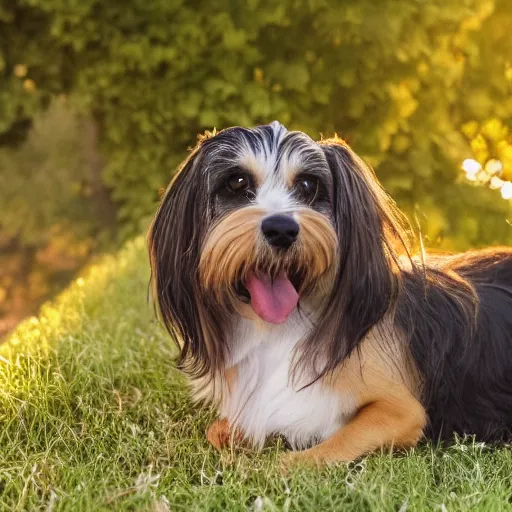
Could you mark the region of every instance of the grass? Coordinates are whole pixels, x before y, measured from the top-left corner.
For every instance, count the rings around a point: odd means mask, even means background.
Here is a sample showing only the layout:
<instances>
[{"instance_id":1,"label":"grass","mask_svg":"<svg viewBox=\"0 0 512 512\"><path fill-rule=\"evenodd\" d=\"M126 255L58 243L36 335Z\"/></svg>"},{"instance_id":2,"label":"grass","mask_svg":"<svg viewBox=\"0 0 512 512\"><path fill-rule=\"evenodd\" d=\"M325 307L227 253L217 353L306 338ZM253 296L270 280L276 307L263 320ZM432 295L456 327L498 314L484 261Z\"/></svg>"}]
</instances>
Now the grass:
<instances>
[{"instance_id":1,"label":"grass","mask_svg":"<svg viewBox=\"0 0 512 512\"><path fill-rule=\"evenodd\" d=\"M171 510L266 511L463 510L512 510L512 454L509 447L493 448L466 440L442 451L426 444L404 455L384 453L367 457L357 463L320 470L298 470L283 477L276 462L281 449L277 440L261 453L246 452L218 454L207 444L204 433L213 413L191 405L184 380L173 366L174 346L154 320L151 307L146 301L148 271L143 240L139 238L115 256L90 269L83 278L78 279L55 303L45 306L39 317L26 321L0 349L0 510L88 511L127 510L163 512Z\"/></svg>"}]
</instances>

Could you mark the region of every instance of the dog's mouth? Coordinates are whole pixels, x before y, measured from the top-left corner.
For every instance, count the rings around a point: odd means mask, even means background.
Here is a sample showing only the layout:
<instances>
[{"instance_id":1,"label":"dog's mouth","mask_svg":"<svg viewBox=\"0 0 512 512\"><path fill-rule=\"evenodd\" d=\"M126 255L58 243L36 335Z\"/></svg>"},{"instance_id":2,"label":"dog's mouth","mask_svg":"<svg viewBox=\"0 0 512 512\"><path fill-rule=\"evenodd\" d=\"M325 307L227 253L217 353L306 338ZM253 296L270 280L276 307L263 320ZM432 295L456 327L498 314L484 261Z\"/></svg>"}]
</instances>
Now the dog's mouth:
<instances>
[{"instance_id":1,"label":"dog's mouth","mask_svg":"<svg viewBox=\"0 0 512 512\"><path fill-rule=\"evenodd\" d=\"M299 300L299 293L303 280L300 272L285 272L283 271L274 276L270 276L264 273L258 272L251 272L245 282L239 281L235 287L236 292L241 300L246 303L250 303L255 313L264 321L275 324L280 324L286 321L297 305Z\"/></svg>"}]
</instances>

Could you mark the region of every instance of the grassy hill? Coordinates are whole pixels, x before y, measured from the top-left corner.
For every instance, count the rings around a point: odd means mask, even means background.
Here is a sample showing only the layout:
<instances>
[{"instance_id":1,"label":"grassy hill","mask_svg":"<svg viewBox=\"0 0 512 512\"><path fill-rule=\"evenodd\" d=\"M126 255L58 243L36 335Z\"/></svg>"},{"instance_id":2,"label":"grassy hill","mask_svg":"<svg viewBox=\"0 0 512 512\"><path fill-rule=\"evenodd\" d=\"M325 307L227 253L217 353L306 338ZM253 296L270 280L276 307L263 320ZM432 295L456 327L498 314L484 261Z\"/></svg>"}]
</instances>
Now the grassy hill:
<instances>
[{"instance_id":1,"label":"grassy hill","mask_svg":"<svg viewBox=\"0 0 512 512\"><path fill-rule=\"evenodd\" d=\"M116 255L87 270L55 303L44 306L39 317L27 320L0 349L0 510L76 510L135 510L162 512L170 510L341 511L388 510L494 510L512 510L512 453L509 446L496 449L469 441L441 450L425 445L404 455L384 453L365 458L359 462L318 471L301 470L282 476L276 462L281 448L278 440L259 454L248 451L219 455L207 444L204 433L212 414L191 404L184 381L173 365L174 345L154 320L151 304L147 302L148 267L143 239L137 239Z\"/></svg>"}]
</instances>

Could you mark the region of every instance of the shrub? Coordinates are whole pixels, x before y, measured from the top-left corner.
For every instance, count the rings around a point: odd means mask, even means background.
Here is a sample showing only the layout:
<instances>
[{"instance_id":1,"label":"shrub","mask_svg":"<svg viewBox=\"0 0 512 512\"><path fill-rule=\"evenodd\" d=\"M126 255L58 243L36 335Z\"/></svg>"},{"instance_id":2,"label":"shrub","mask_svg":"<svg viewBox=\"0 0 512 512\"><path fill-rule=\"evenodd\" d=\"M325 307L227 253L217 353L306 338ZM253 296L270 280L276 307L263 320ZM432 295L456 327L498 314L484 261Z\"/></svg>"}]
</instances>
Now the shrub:
<instances>
[{"instance_id":1,"label":"shrub","mask_svg":"<svg viewBox=\"0 0 512 512\"><path fill-rule=\"evenodd\" d=\"M471 156L471 137L461 129L470 122L483 123L495 117L510 123L512 108L510 59L512 55L512 8L507 0L336 0L229 1L131 0L124 2L41 0L5 1L0 11L0 29L5 37L0 63L7 91L0 101L0 109L10 112L0 128L7 135L54 91L69 92L77 105L93 114L99 124L107 163L103 178L111 190L126 234L140 229L140 221L153 213L160 188L166 185L188 146L195 144L195 134L214 126L221 128L235 124L250 125L278 119L291 128L303 130L314 137L335 132L347 139L375 168L388 190L411 215L419 211L419 220L431 242L446 236L445 248L510 241L509 227L505 221L510 206L491 191L457 183L461 159Z\"/></svg>"}]
</instances>

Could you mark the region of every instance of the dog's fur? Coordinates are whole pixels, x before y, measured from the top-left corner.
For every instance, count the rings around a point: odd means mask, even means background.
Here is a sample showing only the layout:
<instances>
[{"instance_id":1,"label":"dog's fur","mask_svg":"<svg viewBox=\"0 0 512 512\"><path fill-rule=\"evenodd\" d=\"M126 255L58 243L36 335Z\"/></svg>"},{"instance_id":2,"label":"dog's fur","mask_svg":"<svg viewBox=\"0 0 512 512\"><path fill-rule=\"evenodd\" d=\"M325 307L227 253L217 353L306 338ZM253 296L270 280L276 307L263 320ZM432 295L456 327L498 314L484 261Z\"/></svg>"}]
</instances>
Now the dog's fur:
<instances>
[{"instance_id":1,"label":"dog's fur","mask_svg":"<svg viewBox=\"0 0 512 512\"><path fill-rule=\"evenodd\" d=\"M259 447L271 434L283 434L294 448L311 448L293 453L293 460L322 461L347 461L383 446L405 447L415 445L424 433L436 440L452 439L454 433L474 435L485 442L512 440L512 249L499 248L456 255L411 257L407 224L371 171L341 139L316 142L301 132L290 132L277 122L252 129L235 127L203 137L182 166L164 196L149 233L152 282L162 320L181 348L179 366L191 377L196 397L212 401L221 415L208 432L208 439L219 448L231 440L247 439ZM275 277L284 272L300 294L299 305L283 324L275 325L262 321L249 305L245 283L254 271ZM261 234L261 220L275 213L291 215L301 227L297 240L287 251L275 251ZM241 176L246 186L242 193L231 190L225 183ZM314 198L301 196L300 186L316 186Z\"/></svg>"}]
</instances>

